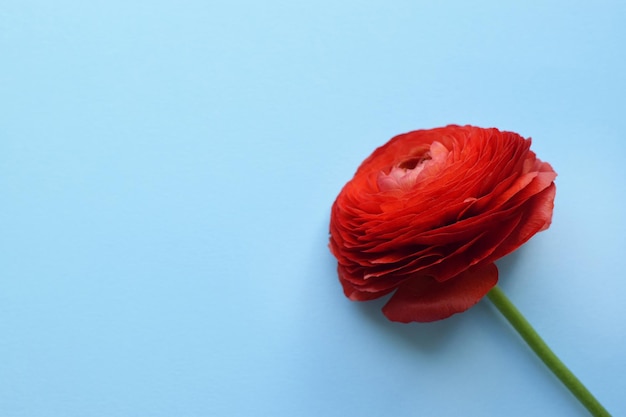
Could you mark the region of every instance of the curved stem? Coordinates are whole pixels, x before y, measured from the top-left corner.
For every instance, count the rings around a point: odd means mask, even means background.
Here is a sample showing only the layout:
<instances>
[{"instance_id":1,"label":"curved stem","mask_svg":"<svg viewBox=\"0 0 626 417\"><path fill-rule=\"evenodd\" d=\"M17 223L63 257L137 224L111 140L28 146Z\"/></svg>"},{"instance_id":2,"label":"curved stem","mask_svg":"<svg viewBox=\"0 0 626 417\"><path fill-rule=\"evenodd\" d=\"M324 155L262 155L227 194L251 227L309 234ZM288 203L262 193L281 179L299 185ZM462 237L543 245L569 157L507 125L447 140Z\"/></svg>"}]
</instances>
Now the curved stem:
<instances>
[{"instance_id":1,"label":"curved stem","mask_svg":"<svg viewBox=\"0 0 626 417\"><path fill-rule=\"evenodd\" d=\"M594 417L610 417L609 413L580 381L553 352L529 323L498 286L494 286L487 295L490 300L518 332L526 342L539 357L548 367L586 408Z\"/></svg>"}]
</instances>

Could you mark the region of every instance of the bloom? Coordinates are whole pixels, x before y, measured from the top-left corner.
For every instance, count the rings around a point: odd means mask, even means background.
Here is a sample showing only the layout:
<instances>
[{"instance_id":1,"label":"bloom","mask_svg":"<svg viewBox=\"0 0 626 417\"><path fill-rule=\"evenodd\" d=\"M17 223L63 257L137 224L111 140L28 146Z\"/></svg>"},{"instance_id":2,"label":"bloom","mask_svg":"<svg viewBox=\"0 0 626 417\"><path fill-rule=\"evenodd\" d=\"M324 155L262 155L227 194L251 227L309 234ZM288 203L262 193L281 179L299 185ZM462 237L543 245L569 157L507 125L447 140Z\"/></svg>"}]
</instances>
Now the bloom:
<instances>
[{"instance_id":1,"label":"bloom","mask_svg":"<svg viewBox=\"0 0 626 417\"><path fill-rule=\"evenodd\" d=\"M556 174L550 165L538 159L530 149L531 141L515 133L469 126L450 125L442 128L414 131L397 136L373 152L360 166L352 179L343 188L332 206L330 226L330 249L338 261L338 275L346 296L355 301L371 300L394 292L382 311L391 321L408 322L425 322L439 320L466 310L478 302L498 281L498 271L493 262L516 249L538 232L549 228L552 216Z\"/></svg>"}]
</instances>

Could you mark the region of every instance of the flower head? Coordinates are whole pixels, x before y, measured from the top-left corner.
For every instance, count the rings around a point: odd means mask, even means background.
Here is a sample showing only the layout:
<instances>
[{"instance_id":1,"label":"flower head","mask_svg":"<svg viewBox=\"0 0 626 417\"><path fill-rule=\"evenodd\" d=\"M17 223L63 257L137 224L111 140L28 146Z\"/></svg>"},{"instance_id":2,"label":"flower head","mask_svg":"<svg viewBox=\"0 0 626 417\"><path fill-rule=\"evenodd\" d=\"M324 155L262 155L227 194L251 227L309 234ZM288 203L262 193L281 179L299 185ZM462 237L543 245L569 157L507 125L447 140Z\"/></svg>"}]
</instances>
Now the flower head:
<instances>
[{"instance_id":1,"label":"flower head","mask_svg":"<svg viewBox=\"0 0 626 417\"><path fill-rule=\"evenodd\" d=\"M442 128L414 131L394 137L388 143L377 149L361 164L354 176L342 189L332 207L330 229L330 248L338 261L338 275L346 296L357 301L371 300L394 292L382 311L390 320L403 322L439 320L467 309L478 302L497 282L497 269L493 262L516 249L536 233L547 228L551 221L555 189L554 181L556 174L550 165L539 160L530 149L531 141L515 133L469 126L450 125Z\"/></svg>"}]
</instances>

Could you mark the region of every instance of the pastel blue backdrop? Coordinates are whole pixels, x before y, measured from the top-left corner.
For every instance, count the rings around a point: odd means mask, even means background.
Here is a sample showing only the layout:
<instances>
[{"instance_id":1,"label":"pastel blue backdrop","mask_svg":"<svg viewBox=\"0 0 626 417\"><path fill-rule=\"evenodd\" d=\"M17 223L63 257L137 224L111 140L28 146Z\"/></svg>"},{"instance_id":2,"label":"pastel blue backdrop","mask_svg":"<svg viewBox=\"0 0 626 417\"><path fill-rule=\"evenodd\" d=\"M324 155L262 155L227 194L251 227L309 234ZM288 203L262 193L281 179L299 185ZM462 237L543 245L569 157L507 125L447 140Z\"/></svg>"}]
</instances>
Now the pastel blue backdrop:
<instances>
[{"instance_id":1,"label":"pastel blue backdrop","mask_svg":"<svg viewBox=\"0 0 626 417\"><path fill-rule=\"evenodd\" d=\"M619 1L334 2L238 1L4 0L0 12L0 417L191 416L583 416L587 413L536 358L487 300L463 314L438 323L404 325L387 322L379 311L384 301L353 303L343 297L327 247L329 208L340 189L367 154L399 132L454 123L497 127L533 137L533 150L559 172L554 224L500 264L502 287L558 354L615 416L626 415L626 278L626 176L624 172L626 97L626 3Z\"/></svg>"}]
</instances>

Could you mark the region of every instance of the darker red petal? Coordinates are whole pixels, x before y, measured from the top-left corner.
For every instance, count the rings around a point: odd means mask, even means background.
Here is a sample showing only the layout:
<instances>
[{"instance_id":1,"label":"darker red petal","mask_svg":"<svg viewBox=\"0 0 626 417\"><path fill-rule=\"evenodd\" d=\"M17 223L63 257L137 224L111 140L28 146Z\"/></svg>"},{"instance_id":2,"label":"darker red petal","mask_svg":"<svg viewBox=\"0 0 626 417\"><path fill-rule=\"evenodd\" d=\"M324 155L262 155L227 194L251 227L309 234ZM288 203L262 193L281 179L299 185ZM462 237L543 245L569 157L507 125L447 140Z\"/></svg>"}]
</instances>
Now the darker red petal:
<instances>
[{"instance_id":1,"label":"darker red petal","mask_svg":"<svg viewBox=\"0 0 626 417\"><path fill-rule=\"evenodd\" d=\"M498 270L494 263L483 265L475 266L444 282L437 282L434 278L426 277L417 278L402 284L383 308L383 312L389 320L406 323L413 322L430 322L444 319L454 314L462 312L473 306L495 286L498 280Z\"/></svg>"}]
</instances>

